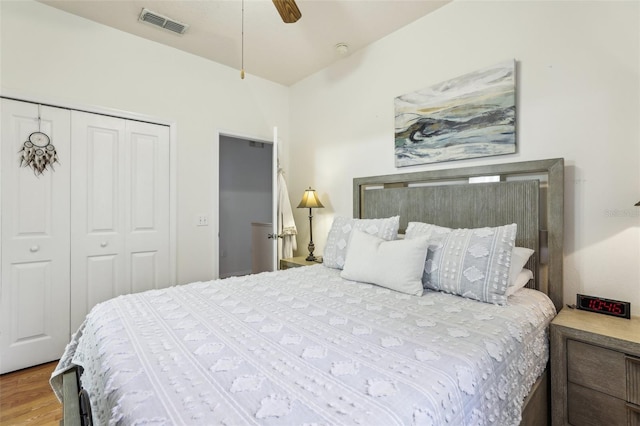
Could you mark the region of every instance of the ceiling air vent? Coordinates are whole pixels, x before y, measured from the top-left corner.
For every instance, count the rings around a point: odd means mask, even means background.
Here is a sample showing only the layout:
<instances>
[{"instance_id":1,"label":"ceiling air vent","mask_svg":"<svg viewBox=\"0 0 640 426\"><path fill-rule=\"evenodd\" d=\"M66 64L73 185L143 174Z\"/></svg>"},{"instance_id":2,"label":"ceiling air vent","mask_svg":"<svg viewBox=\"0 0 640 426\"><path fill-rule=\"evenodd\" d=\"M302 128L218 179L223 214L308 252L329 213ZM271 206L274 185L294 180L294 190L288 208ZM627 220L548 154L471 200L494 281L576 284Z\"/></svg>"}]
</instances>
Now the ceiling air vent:
<instances>
[{"instance_id":1,"label":"ceiling air vent","mask_svg":"<svg viewBox=\"0 0 640 426\"><path fill-rule=\"evenodd\" d=\"M139 21L144 22L180 34L184 34L188 27L188 25L184 24L162 15L158 14L147 9L143 8L141 13L139 17Z\"/></svg>"}]
</instances>

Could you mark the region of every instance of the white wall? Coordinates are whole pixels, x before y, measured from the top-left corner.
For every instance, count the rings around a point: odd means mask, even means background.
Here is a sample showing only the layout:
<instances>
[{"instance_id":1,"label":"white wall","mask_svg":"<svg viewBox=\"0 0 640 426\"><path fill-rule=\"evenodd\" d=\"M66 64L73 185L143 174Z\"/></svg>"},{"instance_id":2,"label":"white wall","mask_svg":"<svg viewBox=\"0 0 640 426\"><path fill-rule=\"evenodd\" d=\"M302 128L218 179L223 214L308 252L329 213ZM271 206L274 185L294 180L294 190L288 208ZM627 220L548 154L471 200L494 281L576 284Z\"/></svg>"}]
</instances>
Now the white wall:
<instances>
[{"instance_id":1,"label":"white wall","mask_svg":"<svg viewBox=\"0 0 640 426\"><path fill-rule=\"evenodd\" d=\"M152 116L177 123L177 131L178 283L217 277L217 254L213 254L213 238L217 234L218 148L218 131L271 140L273 126L279 126L279 136L286 141L288 134L288 88L248 75L245 80L240 80L239 71L66 13L37 2L23 1L0 1L0 94L17 93L37 99L55 100L72 104L91 105ZM210 227L195 227L195 218L201 212L209 215ZM285 150L280 161L286 168L287 160Z\"/></svg>"},{"instance_id":2,"label":"white wall","mask_svg":"<svg viewBox=\"0 0 640 426\"><path fill-rule=\"evenodd\" d=\"M270 140L274 124L279 127L281 165L285 168L292 201L298 200L307 186L316 188L326 208L314 211L314 243L321 254L333 215L351 215L352 177L557 157L565 157L566 175L565 301L571 302L577 292L627 300L640 307L640 209L632 207L640 198L640 3L633 1L572 2L560 1L456 1L289 88L253 77L241 81L236 70L84 20L30 0L0 2L0 93L18 92L35 97L106 107L160 117L178 123L178 281L182 283L216 276L217 254L212 252L213 237L217 232L217 131ZM393 97L511 58L518 60L518 154L506 156L396 169L393 158ZM299 252L303 254L309 238L306 211L294 208L299 232ZM210 228L195 228L195 215L210 212Z\"/></svg>"},{"instance_id":3,"label":"white wall","mask_svg":"<svg viewBox=\"0 0 640 426\"><path fill-rule=\"evenodd\" d=\"M631 301L634 314L640 314L640 209L632 205L640 199L640 2L525 1L510 2L456 1L291 87L291 162L289 190L295 199L309 185L315 186L326 208L314 211L314 241L321 254L334 214L352 216L352 181L353 177L560 157L565 157L565 302L573 303L577 292ZM398 169L394 167L394 97L512 58L517 59L517 116L518 154ZM303 211L295 211L301 254L309 237Z\"/></svg>"}]
</instances>

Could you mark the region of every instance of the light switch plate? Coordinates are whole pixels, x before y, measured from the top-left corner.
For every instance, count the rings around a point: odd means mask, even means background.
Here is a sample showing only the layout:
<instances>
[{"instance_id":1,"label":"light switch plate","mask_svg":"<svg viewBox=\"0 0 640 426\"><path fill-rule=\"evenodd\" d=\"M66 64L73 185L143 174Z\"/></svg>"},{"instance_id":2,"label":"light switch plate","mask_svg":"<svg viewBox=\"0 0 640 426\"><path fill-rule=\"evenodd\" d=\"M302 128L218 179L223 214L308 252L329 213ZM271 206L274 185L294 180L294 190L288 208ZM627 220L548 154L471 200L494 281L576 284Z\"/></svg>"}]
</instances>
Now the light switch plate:
<instances>
[{"instance_id":1,"label":"light switch plate","mask_svg":"<svg viewBox=\"0 0 640 426\"><path fill-rule=\"evenodd\" d=\"M197 215L196 220L196 226L208 226L208 216L203 214L199 214L201 215Z\"/></svg>"}]
</instances>

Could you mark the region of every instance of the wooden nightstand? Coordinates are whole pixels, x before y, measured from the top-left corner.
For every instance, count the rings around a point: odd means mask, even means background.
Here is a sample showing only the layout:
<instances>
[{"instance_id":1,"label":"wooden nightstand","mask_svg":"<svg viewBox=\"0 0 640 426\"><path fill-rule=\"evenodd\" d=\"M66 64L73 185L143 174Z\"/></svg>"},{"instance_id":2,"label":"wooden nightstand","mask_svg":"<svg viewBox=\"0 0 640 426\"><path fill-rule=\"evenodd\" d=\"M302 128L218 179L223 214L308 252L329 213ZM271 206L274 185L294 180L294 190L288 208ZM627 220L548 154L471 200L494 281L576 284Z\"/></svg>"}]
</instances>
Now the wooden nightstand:
<instances>
[{"instance_id":1,"label":"wooden nightstand","mask_svg":"<svg viewBox=\"0 0 640 426\"><path fill-rule=\"evenodd\" d=\"M307 261L305 256L297 256L299 257L286 258L280 259L280 270L298 267L314 265L322 263L322 258L320 257L315 261Z\"/></svg>"},{"instance_id":2,"label":"wooden nightstand","mask_svg":"<svg viewBox=\"0 0 640 426\"><path fill-rule=\"evenodd\" d=\"M624 425L635 426L640 425L640 317L634 316L629 320L568 308L564 308L552 322L550 328L552 391L552 422L553 426L564 425Z\"/></svg>"}]
</instances>

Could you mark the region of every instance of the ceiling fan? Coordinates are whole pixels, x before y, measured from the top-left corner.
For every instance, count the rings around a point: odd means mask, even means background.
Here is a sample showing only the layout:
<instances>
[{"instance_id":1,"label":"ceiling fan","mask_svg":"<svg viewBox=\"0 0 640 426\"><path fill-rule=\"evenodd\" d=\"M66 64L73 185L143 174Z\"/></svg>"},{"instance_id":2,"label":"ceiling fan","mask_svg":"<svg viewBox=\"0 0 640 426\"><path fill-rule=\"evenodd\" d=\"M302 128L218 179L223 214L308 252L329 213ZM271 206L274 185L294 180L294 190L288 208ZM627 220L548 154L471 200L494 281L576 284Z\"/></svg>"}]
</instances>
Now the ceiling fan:
<instances>
[{"instance_id":1,"label":"ceiling fan","mask_svg":"<svg viewBox=\"0 0 640 426\"><path fill-rule=\"evenodd\" d=\"M282 19L286 23L295 23L300 19L302 15L295 2L295 0L272 0Z\"/></svg>"}]
</instances>

